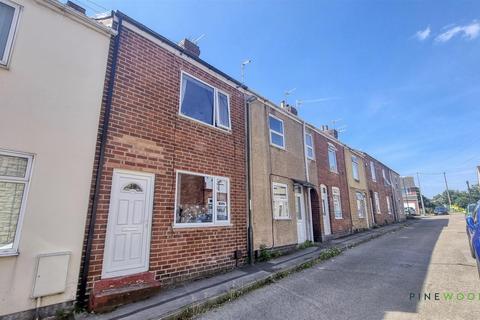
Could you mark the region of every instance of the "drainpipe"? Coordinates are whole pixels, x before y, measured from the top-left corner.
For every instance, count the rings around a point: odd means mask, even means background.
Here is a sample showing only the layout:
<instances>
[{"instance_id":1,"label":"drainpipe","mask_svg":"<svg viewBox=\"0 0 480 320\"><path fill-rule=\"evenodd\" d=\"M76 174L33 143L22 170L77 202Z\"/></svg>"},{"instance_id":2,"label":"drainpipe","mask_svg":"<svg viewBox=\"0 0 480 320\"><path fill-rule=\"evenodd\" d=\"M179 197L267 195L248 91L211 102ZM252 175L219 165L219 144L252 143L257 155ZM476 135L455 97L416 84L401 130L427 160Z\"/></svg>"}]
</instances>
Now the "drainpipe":
<instances>
[{"instance_id":1,"label":"drainpipe","mask_svg":"<svg viewBox=\"0 0 480 320\"><path fill-rule=\"evenodd\" d=\"M248 100L246 94L244 93L245 119L246 148L246 159L247 181L246 185L247 187L247 216L248 220L247 235L247 248L248 252L249 264L254 264L254 254L253 231L252 201L252 189L251 182L252 184L251 159L251 147L250 120L250 103L256 100L256 96L251 96Z\"/></svg>"},{"instance_id":2,"label":"drainpipe","mask_svg":"<svg viewBox=\"0 0 480 320\"><path fill-rule=\"evenodd\" d=\"M103 173L103 166L105 159L105 153L110 116L111 111L114 83L116 71L122 26L123 19L119 15L117 26L117 34L114 40L112 56L112 63L108 83L106 100L104 117L102 127L99 155L97 167L97 173L95 179L95 183L94 192L90 222L88 226L84 260L81 274L78 297L78 301L80 305L85 305L86 292L93 238L99 200L101 178ZM112 13L114 19L116 14Z\"/></svg>"}]
</instances>

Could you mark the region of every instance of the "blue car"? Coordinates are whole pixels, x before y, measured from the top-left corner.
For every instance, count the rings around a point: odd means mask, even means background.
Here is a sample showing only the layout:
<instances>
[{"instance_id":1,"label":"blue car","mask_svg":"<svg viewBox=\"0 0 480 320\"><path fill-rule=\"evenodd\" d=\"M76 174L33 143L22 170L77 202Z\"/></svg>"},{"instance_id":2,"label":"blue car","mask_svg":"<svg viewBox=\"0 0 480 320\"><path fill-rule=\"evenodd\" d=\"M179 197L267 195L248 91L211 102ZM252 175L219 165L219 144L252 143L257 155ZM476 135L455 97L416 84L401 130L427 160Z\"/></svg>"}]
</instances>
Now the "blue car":
<instances>
[{"instance_id":1,"label":"blue car","mask_svg":"<svg viewBox=\"0 0 480 320\"><path fill-rule=\"evenodd\" d=\"M471 215L466 216L466 231L469 242L470 249L472 257L476 259L477 267L480 277L480 225L479 221L480 217L480 200L476 206Z\"/></svg>"}]
</instances>

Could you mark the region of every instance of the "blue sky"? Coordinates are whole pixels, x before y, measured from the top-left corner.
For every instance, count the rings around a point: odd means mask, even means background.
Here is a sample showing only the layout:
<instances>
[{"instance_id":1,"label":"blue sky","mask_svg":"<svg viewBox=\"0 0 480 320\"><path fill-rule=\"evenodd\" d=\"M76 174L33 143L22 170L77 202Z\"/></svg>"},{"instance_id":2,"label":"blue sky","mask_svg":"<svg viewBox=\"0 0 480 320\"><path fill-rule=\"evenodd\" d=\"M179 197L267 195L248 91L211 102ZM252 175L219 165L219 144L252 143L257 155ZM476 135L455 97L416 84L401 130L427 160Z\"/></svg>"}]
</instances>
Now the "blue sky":
<instances>
[{"instance_id":1,"label":"blue sky","mask_svg":"<svg viewBox=\"0 0 480 320\"><path fill-rule=\"evenodd\" d=\"M451 189L466 189L465 180L477 183L474 168L480 161L480 139L477 128L480 122L480 1L442 1L233 1L153 0L147 1L93 0L105 8L120 10L174 41L178 41L185 37L195 38L205 34L199 43L203 59L240 80L240 63L248 58L254 60L246 69L246 84L271 100L278 103L283 99L285 90L296 88L288 101L327 98L323 102L304 104L298 109L301 116L317 126L324 124L332 125L332 120L341 119L336 126L347 128L340 136L341 141L371 154L404 176L420 172L423 191L428 197L444 190L443 176L436 174L446 171ZM80 4L102 11L89 0L80 0Z\"/></svg>"}]
</instances>

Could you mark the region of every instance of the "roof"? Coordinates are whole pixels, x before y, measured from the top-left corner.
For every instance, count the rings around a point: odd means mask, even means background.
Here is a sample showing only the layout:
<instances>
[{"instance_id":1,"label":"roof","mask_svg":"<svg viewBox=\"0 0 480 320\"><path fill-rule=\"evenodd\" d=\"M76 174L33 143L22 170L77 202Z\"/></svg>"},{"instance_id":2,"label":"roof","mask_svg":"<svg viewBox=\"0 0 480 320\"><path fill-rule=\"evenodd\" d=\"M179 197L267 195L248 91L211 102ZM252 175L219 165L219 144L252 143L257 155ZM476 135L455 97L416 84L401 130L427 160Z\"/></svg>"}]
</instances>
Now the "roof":
<instances>
[{"instance_id":1,"label":"roof","mask_svg":"<svg viewBox=\"0 0 480 320\"><path fill-rule=\"evenodd\" d=\"M406 177L402 177L402 184L403 184L405 188L416 188L417 186L415 184L414 177L408 176Z\"/></svg>"}]
</instances>

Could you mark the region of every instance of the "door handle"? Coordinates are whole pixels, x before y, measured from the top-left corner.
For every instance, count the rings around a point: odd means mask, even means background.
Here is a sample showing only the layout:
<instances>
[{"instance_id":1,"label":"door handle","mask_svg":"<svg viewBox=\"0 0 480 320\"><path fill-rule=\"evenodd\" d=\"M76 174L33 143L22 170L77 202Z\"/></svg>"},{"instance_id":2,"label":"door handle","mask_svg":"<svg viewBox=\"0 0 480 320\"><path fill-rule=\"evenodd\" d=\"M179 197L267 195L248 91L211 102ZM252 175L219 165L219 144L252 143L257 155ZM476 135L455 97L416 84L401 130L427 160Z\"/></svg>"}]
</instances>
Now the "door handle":
<instances>
[{"instance_id":1,"label":"door handle","mask_svg":"<svg viewBox=\"0 0 480 320\"><path fill-rule=\"evenodd\" d=\"M138 228L134 227L126 227L122 228L122 230L123 232L134 231L138 230Z\"/></svg>"}]
</instances>

